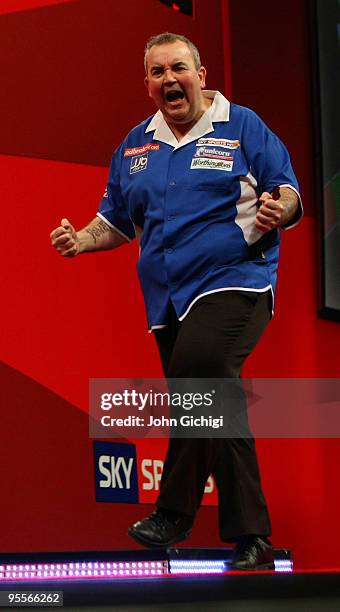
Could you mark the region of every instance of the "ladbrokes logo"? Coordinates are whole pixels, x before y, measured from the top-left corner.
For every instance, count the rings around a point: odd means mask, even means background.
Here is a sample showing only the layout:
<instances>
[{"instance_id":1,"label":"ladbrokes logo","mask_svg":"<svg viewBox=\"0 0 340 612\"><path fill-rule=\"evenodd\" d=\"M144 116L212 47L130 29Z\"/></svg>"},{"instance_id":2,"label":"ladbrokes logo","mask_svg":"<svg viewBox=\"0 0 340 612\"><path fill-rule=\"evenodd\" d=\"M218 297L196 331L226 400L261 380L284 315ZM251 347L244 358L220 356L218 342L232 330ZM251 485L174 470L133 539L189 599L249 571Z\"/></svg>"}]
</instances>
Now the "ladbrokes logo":
<instances>
[{"instance_id":1,"label":"ladbrokes logo","mask_svg":"<svg viewBox=\"0 0 340 612\"><path fill-rule=\"evenodd\" d=\"M159 492L163 466L163 462L159 457L164 456L168 440L160 440L154 439L151 450L149 441L140 440L137 446L133 444L95 441L94 446L95 478L96 501L100 502L123 503L146 503L151 504L155 503ZM206 483L203 505L217 505L217 498L214 481L211 476Z\"/></svg>"}]
</instances>

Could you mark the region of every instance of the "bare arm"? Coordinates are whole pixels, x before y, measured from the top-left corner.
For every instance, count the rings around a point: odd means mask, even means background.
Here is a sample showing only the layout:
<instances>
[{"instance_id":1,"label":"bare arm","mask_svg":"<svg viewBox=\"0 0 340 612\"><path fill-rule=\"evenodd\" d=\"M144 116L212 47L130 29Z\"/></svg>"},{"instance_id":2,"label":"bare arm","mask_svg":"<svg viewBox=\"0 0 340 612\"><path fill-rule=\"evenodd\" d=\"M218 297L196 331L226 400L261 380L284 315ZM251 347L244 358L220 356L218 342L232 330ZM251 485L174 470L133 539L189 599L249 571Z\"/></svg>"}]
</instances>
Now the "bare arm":
<instances>
[{"instance_id":1,"label":"bare arm","mask_svg":"<svg viewBox=\"0 0 340 612\"><path fill-rule=\"evenodd\" d=\"M297 211L299 202L297 193L288 187L280 187L279 192L279 199L275 200L272 197L272 193L264 192L259 199L260 204L256 217L256 227L261 231L266 232L278 227L283 227L289 223L294 217Z\"/></svg>"},{"instance_id":2,"label":"bare arm","mask_svg":"<svg viewBox=\"0 0 340 612\"><path fill-rule=\"evenodd\" d=\"M52 231L50 235L52 245L62 255L66 257L73 257L82 253L101 250L111 250L129 241L121 235L121 234L110 226L97 216L85 227L77 232L67 218L62 219L60 226Z\"/></svg>"}]
</instances>

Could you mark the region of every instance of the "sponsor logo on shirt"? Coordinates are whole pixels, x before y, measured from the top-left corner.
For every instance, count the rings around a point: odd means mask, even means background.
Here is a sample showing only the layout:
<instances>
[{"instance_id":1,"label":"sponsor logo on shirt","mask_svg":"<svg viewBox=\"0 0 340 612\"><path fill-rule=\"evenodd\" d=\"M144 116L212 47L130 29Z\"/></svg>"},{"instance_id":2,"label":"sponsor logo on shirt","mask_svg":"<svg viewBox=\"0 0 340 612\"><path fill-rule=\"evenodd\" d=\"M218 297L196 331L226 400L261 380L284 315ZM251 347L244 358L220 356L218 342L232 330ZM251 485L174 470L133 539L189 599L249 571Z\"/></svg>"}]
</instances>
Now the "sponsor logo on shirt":
<instances>
[{"instance_id":1,"label":"sponsor logo on shirt","mask_svg":"<svg viewBox=\"0 0 340 612\"><path fill-rule=\"evenodd\" d=\"M124 157L128 157L133 156L140 155L149 151L156 151L160 149L160 145L158 144L152 143L148 143L144 145L143 146L125 149L124 153Z\"/></svg>"},{"instance_id":2,"label":"sponsor logo on shirt","mask_svg":"<svg viewBox=\"0 0 340 612\"><path fill-rule=\"evenodd\" d=\"M233 161L226 160L222 159L218 159L208 158L203 157L201 158L193 158L191 164L191 169L210 169L226 171L232 171L233 165Z\"/></svg>"},{"instance_id":3,"label":"sponsor logo on shirt","mask_svg":"<svg viewBox=\"0 0 340 612\"><path fill-rule=\"evenodd\" d=\"M226 171L233 171L234 155L232 151L218 148L215 147L221 145L219 144L215 146L208 146L204 145L198 146L191 162L191 169L212 169ZM209 139L200 139L200 141Z\"/></svg>"},{"instance_id":4,"label":"sponsor logo on shirt","mask_svg":"<svg viewBox=\"0 0 340 612\"><path fill-rule=\"evenodd\" d=\"M230 161L233 161L233 154L228 151L215 148L205 147L207 146L202 146L197 148L194 158L203 158L222 159Z\"/></svg>"},{"instance_id":5,"label":"sponsor logo on shirt","mask_svg":"<svg viewBox=\"0 0 340 612\"><path fill-rule=\"evenodd\" d=\"M103 195L103 198L108 198L108 189L106 188Z\"/></svg>"},{"instance_id":6,"label":"sponsor logo on shirt","mask_svg":"<svg viewBox=\"0 0 340 612\"><path fill-rule=\"evenodd\" d=\"M197 141L196 146L216 146L225 148L230 149L237 149L240 145L240 141L238 140L232 140L221 138L220 139L216 138L201 138Z\"/></svg>"},{"instance_id":7,"label":"sponsor logo on shirt","mask_svg":"<svg viewBox=\"0 0 340 612\"><path fill-rule=\"evenodd\" d=\"M148 153L145 153L147 154L135 156L131 158L130 169L130 174L136 173L146 169L147 168L148 158Z\"/></svg>"}]
</instances>

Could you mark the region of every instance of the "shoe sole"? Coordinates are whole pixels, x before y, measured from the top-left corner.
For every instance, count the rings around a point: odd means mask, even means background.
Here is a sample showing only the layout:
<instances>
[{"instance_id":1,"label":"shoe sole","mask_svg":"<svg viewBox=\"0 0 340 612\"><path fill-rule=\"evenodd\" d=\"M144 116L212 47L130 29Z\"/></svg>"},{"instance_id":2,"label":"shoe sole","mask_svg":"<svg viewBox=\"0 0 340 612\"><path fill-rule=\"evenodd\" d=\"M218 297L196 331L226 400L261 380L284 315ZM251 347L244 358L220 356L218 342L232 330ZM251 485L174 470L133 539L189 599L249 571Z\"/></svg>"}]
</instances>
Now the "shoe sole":
<instances>
[{"instance_id":1,"label":"shoe sole","mask_svg":"<svg viewBox=\"0 0 340 612\"><path fill-rule=\"evenodd\" d=\"M172 545L185 540L190 536L192 530L190 529L185 532L166 542L160 543L148 540L149 539L144 538L135 532L130 527L127 534L140 544L146 547L151 548L166 548Z\"/></svg>"}]
</instances>

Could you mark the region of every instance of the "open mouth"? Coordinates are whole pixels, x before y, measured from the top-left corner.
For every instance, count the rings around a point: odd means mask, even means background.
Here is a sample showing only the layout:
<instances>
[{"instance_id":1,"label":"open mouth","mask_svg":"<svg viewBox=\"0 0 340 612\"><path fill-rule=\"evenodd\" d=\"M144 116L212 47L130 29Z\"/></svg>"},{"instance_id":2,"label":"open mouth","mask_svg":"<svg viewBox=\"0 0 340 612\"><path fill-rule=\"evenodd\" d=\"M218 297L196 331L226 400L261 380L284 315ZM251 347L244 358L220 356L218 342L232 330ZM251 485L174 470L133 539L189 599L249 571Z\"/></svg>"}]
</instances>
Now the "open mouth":
<instances>
[{"instance_id":1,"label":"open mouth","mask_svg":"<svg viewBox=\"0 0 340 612\"><path fill-rule=\"evenodd\" d=\"M184 95L182 91L178 90L170 90L172 91L168 91L165 95L165 97L168 102L172 102L184 99Z\"/></svg>"}]
</instances>

